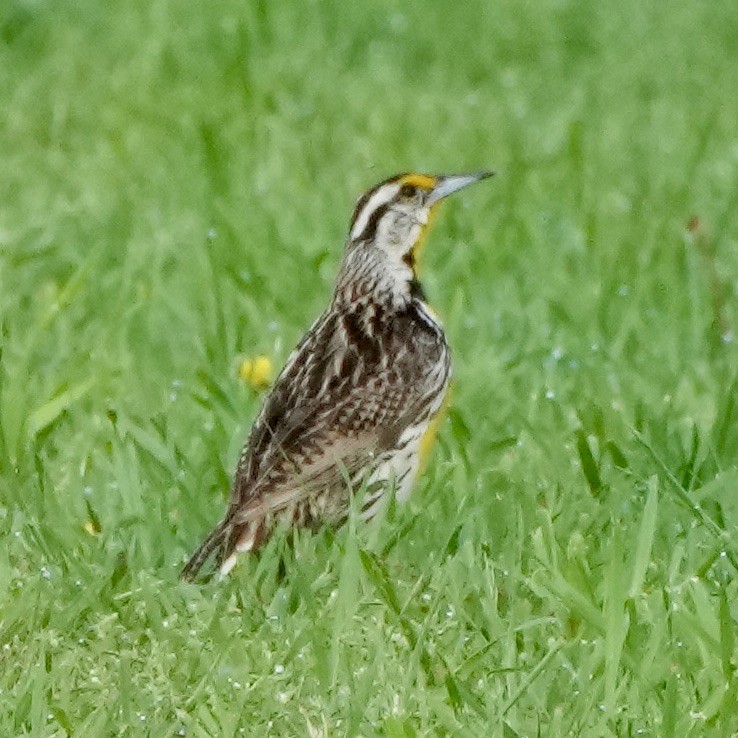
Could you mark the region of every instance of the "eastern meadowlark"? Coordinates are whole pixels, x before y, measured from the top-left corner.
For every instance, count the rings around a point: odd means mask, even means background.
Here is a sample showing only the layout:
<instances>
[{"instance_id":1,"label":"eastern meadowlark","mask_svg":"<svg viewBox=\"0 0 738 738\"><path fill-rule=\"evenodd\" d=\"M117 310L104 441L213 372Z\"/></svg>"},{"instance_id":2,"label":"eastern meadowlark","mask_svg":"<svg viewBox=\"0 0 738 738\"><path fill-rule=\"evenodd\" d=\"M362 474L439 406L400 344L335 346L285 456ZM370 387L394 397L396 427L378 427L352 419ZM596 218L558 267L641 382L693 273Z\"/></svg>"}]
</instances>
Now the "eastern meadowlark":
<instances>
[{"instance_id":1,"label":"eastern meadowlark","mask_svg":"<svg viewBox=\"0 0 738 738\"><path fill-rule=\"evenodd\" d=\"M185 565L181 577L191 580L213 554L223 576L231 570L239 553L256 550L278 525L315 527L343 522L350 511L352 491L362 489L361 516L369 520L377 511L390 488L400 502L407 498L418 470L424 441L443 403L451 373L450 353L442 326L428 305L417 274L417 256L439 202L449 195L492 174L484 171L472 174L441 176L402 174L386 179L358 199L350 225L348 238L331 302L294 350L266 398L240 458L226 514Z\"/></svg>"}]
</instances>

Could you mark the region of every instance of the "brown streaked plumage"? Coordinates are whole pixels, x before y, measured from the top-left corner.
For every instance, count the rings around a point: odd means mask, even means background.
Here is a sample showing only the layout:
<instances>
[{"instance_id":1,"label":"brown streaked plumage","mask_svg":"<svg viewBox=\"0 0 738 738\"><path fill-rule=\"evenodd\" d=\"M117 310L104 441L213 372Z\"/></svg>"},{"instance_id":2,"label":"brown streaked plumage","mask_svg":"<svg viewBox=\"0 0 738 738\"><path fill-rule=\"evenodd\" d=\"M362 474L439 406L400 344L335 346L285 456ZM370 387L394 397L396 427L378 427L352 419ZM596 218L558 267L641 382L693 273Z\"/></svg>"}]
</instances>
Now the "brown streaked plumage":
<instances>
[{"instance_id":1,"label":"brown streaked plumage","mask_svg":"<svg viewBox=\"0 0 738 738\"><path fill-rule=\"evenodd\" d=\"M348 241L331 302L295 349L265 400L237 466L231 497L225 516L191 557L182 571L183 579L192 579L213 554L223 576L230 571L239 552L257 550L278 523L311 527L340 523L348 514L352 492L363 487L362 515L368 519L378 510L387 487L394 486L398 500L408 497L418 467L421 441L445 398L451 371L449 352L442 327L427 306L417 273L417 252L425 236L432 212L442 198L491 174L484 172L468 175L435 176L403 173L384 181L359 198L350 225Z\"/></svg>"}]
</instances>

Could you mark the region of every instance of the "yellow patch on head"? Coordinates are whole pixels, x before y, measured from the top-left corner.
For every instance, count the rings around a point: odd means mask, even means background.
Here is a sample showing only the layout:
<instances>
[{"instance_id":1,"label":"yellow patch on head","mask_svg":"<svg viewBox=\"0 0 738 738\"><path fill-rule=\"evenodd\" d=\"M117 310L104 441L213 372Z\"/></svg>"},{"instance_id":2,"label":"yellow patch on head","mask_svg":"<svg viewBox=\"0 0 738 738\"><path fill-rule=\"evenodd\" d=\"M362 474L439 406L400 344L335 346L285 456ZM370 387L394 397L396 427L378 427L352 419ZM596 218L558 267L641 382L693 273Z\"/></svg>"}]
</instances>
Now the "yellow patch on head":
<instances>
[{"instance_id":1,"label":"yellow patch on head","mask_svg":"<svg viewBox=\"0 0 738 738\"><path fill-rule=\"evenodd\" d=\"M437 179L431 176L422 174L409 174L400 179L400 184L402 185L406 184L423 189L432 189L437 184Z\"/></svg>"}]
</instances>

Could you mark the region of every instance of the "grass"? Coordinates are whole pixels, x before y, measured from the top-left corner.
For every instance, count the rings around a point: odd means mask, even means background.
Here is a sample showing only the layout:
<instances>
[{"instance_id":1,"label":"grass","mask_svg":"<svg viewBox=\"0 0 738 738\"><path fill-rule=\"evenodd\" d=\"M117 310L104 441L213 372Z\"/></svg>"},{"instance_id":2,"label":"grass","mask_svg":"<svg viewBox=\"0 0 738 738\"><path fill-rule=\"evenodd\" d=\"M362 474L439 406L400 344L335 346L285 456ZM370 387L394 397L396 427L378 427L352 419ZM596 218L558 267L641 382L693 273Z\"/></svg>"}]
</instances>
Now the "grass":
<instances>
[{"instance_id":1,"label":"grass","mask_svg":"<svg viewBox=\"0 0 738 738\"><path fill-rule=\"evenodd\" d=\"M738 504L737 321L738 131L738 14L732 1L677 0L667 6L625 2L443 3L235 2L201 4L172 0L118 4L8 0L0 7L0 658L0 736L547 736L733 736L737 734ZM353 200L366 186L401 170L460 171L488 166L499 176L447 205L425 252L425 286L445 321L457 362L453 407L432 462L412 501L379 524L274 540L223 585L183 585L177 567L222 511L236 457L261 398L237 378L239 357L266 354L279 364L328 298Z\"/></svg>"}]
</instances>

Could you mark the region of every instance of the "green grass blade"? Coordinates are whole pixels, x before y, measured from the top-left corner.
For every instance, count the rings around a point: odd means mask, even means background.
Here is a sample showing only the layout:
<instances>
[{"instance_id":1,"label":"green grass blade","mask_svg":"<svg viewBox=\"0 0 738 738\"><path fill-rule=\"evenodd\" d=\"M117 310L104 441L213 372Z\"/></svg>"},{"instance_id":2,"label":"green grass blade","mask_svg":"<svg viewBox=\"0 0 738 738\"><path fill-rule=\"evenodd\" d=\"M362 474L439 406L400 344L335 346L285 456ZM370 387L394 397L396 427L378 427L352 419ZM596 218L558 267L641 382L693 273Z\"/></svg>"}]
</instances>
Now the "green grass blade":
<instances>
[{"instance_id":1,"label":"green grass blade","mask_svg":"<svg viewBox=\"0 0 738 738\"><path fill-rule=\"evenodd\" d=\"M651 560L651 554L656 527L659 489L658 477L652 476L648 481L648 490L640 527L638 531L635 551L633 559L633 569L629 591L629 597L634 598L640 594L648 567Z\"/></svg>"}]
</instances>

